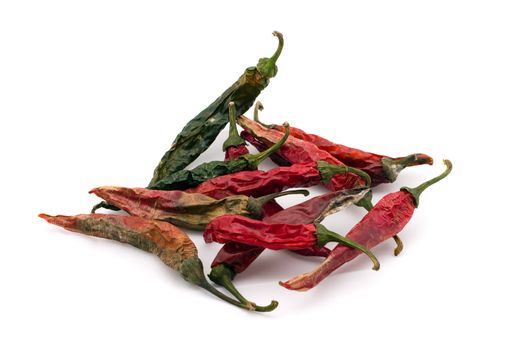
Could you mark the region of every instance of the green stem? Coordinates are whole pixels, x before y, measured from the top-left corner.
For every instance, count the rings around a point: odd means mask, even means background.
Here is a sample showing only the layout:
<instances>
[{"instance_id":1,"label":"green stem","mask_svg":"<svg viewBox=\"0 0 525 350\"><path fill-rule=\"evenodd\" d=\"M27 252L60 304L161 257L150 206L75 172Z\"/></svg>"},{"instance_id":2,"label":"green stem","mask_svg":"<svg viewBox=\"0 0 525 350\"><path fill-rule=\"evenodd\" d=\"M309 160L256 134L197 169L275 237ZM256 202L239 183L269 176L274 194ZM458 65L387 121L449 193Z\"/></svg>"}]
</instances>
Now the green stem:
<instances>
[{"instance_id":1,"label":"green stem","mask_svg":"<svg viewBox=\"0 0 525 350\"><path fill-rule=\"evenodd\" d=\"M284 44L284 39L282 34L276 31L275 30L272 34L278 38L279 42L278 47L272 57L268 58L261 58L257 65L257 69L261 75L267 78L272 78L277 74L277 70L276 62L280 55L282 51Z\"/></svg>"},{"instance_id":2,"label":"green stem","mask_svg":"<svg viewBox=\"0 0 525 350\"><path fill-rule=\"evenodd\" d=\"M417 153L419 154L412 154L405 157L401 158L394 159L385 157L381 159L381 161L384 173L390 182L394 182L397 178L400 172L405 168L411 166L426 164L433 165L433 159L427 155Z\"/></svg>"},{"instance_id":3,"label":"green stem","mask_svg":"<svg viewBox=\"0 0 525 350\"><path fill-rule=\"evenodd\" d=\"M373 270L379 270L380 266L379 261L371 251L364 246L343 236L340 235L329 230L321 224L316 223L315 225L317 230L316 236L317 234L318 245L322 246L329 242L336 242L349 247L359 250L368 256L372 260L373 264Z\"/></svg>"},{"instance_id":4,"label":"green stem","mask_svg":"<svg viewBox=\"0 0 525 350\"><path fill-rule=\"evenodd\" d=\"M443 160L446 167L446 170L440 175L429 180L414 188L402 187L401 190L408 192L412 195L416 208L419 204L419 198L421 194L425 189L434 184L438 182L447 176L451 172L452 168L452 164L450 160Z\"/></svg>"},{"instance_id":5,"label":"green stem","mask_svg":"<svg viewBox=\"0 0 525 350\"><path fill-rule=\"evenodd\" d=\"M342 165L337 165L331 164L325 161L317 161L317 167L320 173L323 183L327 183L330 182L333 176L339 173L349 172L353 173L362 177L365 182L365 187L370 187L371 183L371 179L369 175L365 172L359 169Z\"/></svg>"},{"instance_id":6,"label":"green stem","mask_svg":"<svg viewBox=\"0 0 525 350\"><path fill-rule=\"evenodd\" d=\"M95 213L98 209L102 208L110 210L117 211L121 210L120 208L109 203L105 201L103 201L92 207L91 213Z\"/></svg>"},{"instance_id":7,"label":"green stem","mask_svg":"<svg viewBox=\"0 0 525 350\"><path fill-rule=\"evenodd\" d=\"M228 105L229 111L229 136L223 144L223 151L226 151L230 147L234 147L242 145L246 145L245 141L240 136L237 129L236 120L236 111L235 104L232 100Z\"/></svg>"},{"instance_id":8,"label":"green stem","mask_svg":"<svg viewBox=\"0 0 525 350\"><path fill-rule=\"evenodd\" d=\"M259 307L255 304L248 301L244 303L231 298L225 295L211 285L207 280L204 274L202 262L198 257L194 256L185 259L181 264L179 270L185 280L202 288L224 301L225 301L235 306L251 311L270 311L272 310L264 310L268 307Z\"/></svg>"},{"instance_id":9,"label":"green stem","mask_svg":"<svg viewBox=\"0 0 525 350\"><path fill-rule=\"evenodd\" d=\"M267 128L271 129L275 128L275 124L271 124L269 125L264 123L260 121L259 116L259 111L262 111L264 108L261 102L259 101L257 101L255 105L254 110L253 117L254 121Z\"/></svg>"},{"instance_id":10,"label":"green stem","mask_svg":"<svg viewBox=\"0 0 525 350\"><path fill-rule=\"evenodd\" d=\"M244 305L253 305L255 311L266 312L273 311L278 305L278 301L272 300L270 304L266 306L258 306L254 303L246 299L237 289L234 285L232 281L235 274L233 270L223 263L212 268L209 278L214 282L222 286L227 290L235 297Z\"/></svg>"},{"instance_id":11,"label":"green stem","mask_svg":"<svg viewBox=\"0 0 525 350\"><path fill-rule=\"evenodd\" d=\"M280 140L270 147L263 151L255 155L251 154L243 155L242 158L244 158L250 163L250 167L254 169L258 167L260 163L272 154L280 149L280 148L286 141L290 132L289 125L286 121L283 125L285 128L285 132L283 136Z\"/></svg>"},{"instance_id":12,"label":"green stem","mask_svg":"<svg viewBox=\"0 0 525 350\"><path fill-rule=\"evenodd\" d=\"M286 191L270 194L256 198L250 197L248 201L247 207L247 211L252 214L249 216L255 219L261 219L263 216L263 206L268 202L276 198L288 195L299 194L306 196L310 194L308 190L292 190L290 191Z\"/></svg>"}]
</instances>

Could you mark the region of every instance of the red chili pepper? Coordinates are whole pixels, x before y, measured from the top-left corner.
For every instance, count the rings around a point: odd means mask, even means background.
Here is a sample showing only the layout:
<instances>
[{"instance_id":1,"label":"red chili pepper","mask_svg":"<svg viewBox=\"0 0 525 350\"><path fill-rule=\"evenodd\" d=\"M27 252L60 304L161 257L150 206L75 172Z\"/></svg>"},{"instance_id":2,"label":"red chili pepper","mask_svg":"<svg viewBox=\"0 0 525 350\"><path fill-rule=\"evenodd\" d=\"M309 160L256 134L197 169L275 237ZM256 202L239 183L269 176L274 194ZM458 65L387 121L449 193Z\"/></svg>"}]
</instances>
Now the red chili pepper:
<instances>
[{"instance_id":1,"label":"red chili pepper","mask_svg":"<svg viewBox=\"0 0 525 350\"><path fill-rule=\"evenodd\" d=\"M227 161L236 159L243 155L250 153L246 146L246 142L240 136L238 132L235 117L236 110L235 105L233 101L229 103L229 135L227 139L223 144L223 150L225 153L225 160Z\"/></svg>"},{"instance_id":2,"label":"red chili pepper","mask_svg":"<svg viewBox=\"0 0 525 350\"><path fill-rule=\"evenodd\" d=\"M312 143L308 142L289 136L285 143L278 150L281 156L293 164L303 164L321 161L334 165L344 166L344 164L329 153L320 149ZM245 129L266 145L270 146L276 143L280 138L281 132L277 130L267 128L258 123L243 116L239 116L236 121ZM356 187L356 182L360 181L360 176L354 173L348 172L344 172L335 175L324 185L332 191L348 188L352 188Z\"/></svg>"},{"instance_id":3,"label":"red chili pepper","mask_svg":"<svg viewBox=\"0 0 525 350\"><path fill-rule=\"evenodd\" d=\"M332 142L320 136L313 134L309 134L298 128L290 127L290 136L316 145L318 148L327 152L345 164L352 167L363 170L369 174L372 180L372 187L384 183L394 182L401 171L406 167L426 164L433 165L433 160L429 155L419 153L401 157L394 158L364 151ZM258 150L263 151L269 147L263 142L253 142L253 136L248 138L245 133L242 133L243 138L255 146ZM282 160L282 153L277 152L272 155L271 159L279 165L287 165ZM283 134L285 130L281 125L271 125L267 127L278 131ZM264 126L258 119L258 114L254 114L254 120ZM253 124L249 124L251 128Z\"/></svg>"},{"instance_id":4,"label":"red chili pepper","mask_svg":"<svg viewBox=\"0 0 525 350\"><path fill-rule=\"evenodd\" d=\"M217 177L206 181L194 188L186 190L189 192L196 192L204 194L217 199L226 197L235 194L242 194L255 197L259 197L271 193L280 192L284 189L298 187L310 187L323 183L327 183L335 176L352 172L352 174L359 174L352 187L355 188L368 186L370 179L368 175L362 171L354 169L345 165L335 165L322 161L305 164L295 164L289 167L277 167L267 171L258 170L250 171L244 171L232 174Z\"/></svg>"},{"instance_id":5,"label":"red chili pepper","mask_svg":"<svg viewBox=\"0 0 525 350\"><path fill-rule=\"evenodd\" d=\"M237 215L223 215L211 221L207 226L203 235L206 243L215 242L222 243L235 242L263 247L269 249L277 250L286 249L291 250L308 248L316 245L323 246L329 242L336 242L360 250L370 258L374 264L373 270L379 270L379 263L373 254L363 246L331 231L319 223L309 224L271 224Z\"/></svg>"},{"instance_id":6,"label":"red chili pepper","mask_svg":"<svg viewBox=\"0 0 525 350\"><path fill-rule=\"evenodd\" d=\"M392 237L401 231L411 218L416 207L418 207L420 194L428 187L446 177L452 171L452 163L448 160L443 161L447 168L441 175L430 180L415 188L409 188L403 187L400 191L389 194L383 197L358 224L357 223L346 236L347 238L355 241L365 246L369 249ZM342 245L338 245L320 266L313 271L293 278L285 282L280 282L281 285L288 289L304 291L310 289L318 284L332 272L345 263L353 259L361 253L358 250L349 248Z\"/></svg>"}]
</instances>

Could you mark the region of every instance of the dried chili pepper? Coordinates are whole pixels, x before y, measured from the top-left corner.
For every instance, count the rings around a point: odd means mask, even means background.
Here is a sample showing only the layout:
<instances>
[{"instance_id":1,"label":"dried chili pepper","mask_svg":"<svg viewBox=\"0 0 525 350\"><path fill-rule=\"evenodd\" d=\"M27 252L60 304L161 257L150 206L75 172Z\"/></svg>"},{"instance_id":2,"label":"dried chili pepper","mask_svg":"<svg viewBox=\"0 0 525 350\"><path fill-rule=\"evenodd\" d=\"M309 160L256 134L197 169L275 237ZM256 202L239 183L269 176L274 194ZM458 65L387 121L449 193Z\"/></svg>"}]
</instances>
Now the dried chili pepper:
<instances>
[{"instance_id":1,"label":"dried chili pepper","mask_svg":"<svg viewBox=\"0 0 525 350\"><path fill-rule=\"evenodd\" d=\"M207 226L203 235L206 243L215 242L221 243L234 242L263 247L268 249L277 250L287 249L289 250L309 248L316 245L323 246L329 242L336 242L359 250L366 254L372 261L374 270L379 270L379 263L375 256L365 247L331 231L319 223L309 224L280 224L282 223L271 224L264 222L237 215L223 215L211 221Z\"/></svg>"},{"instance_id":2,"label":"dried chili pepper","mask_svg":"<svg viewBox=\"0 0 525 350\"><path fill-rule=\"evenodd\" d=\"M204 229L208 222L216 217L227 214L237 214L259 219L263 217L263 205L272 199L291 194L302 194L306 196L310 193L305 190L300 190L276 193L256 198L240 195L229 196L222 199L215 199L199 193L187 193L183 191L173 191L151 190L140 188L132 188L105 186L96 188L90 191L103 199L108 203L122 209L131 215L138 216L143 218L167 221L178 226L197 230Z\"/></svg>"},{"instance_id":3,"label":"dried chili pepper","mask_svg":"<svg viewBox=\"0 0 525 350\"><path fill-rule=\"evenodd\" d=\"M364 151L332 142L320 136L313 134L309 134L298 128L290 127L290 135L298 139L309 142L315 145L319 148L327 152L345 164L349 166L363 170L369 174L372 180L372 187L384 183L394 182L401 171L407 167L426 164L432 165L433 159L428 155L419 153L413 154L403 157L398 157L394 158ZM254 114L254 120L267 127L282 132L285 130L279 125L273 125L267 126L259 121L258 114ZM268 148L262 143L253 144L257 149L262 150ZM280 153L272 155L272 160L279 159ZM278 163L280 166L283 162Z\"/></svg>"},{"instance_id":4,"label":"dried chili pepper","mask_svg":"<svg viewBox=\"0 0 525 350\"><path fill-rule=\"evenodd\" d=\"M411 218L416 207L418 207L420 194L431 185L445 178L452 171L452 163L448 160L444 160L447 169L440 175L426 182L415 188L402 187L400 191L389 194L383 197L369 212L359 223L354 226L346 236L347 238L355 241L365 246L369 249L392 237L401 231ZM338 245L320 266L313 271L293 278L285 282L281 282L281 285L288 289L297 290L307 290L317 285L332 272L345 263L353 259L361 253L355 249L350 249L342 245Z\"/></svg>"},{"instance_id":5,"label":"dried chili pepper","mask_svg":"<svg viewBox=\"0 0 525 350\"><path fill-rule=\"evenodd\" d=\"M278 151L279 155L284 158L292 164L302 164L321 161L338 166L346 166L342 162L327 152L320 149L313 144L293 137L289 137L284 145ZM237 122L247 131L260 141L269 147L276 143L282 137L282 133L277 130L267 128L256 122L241 115L237 118ZM333 176L329 181L325 183L326 187L333 191L348 188L356 187L356 182L361 180L362 177L352 172L343 172Z\"/></svg>"},{"instance_id":6,"label":"dried chili pepper","mask_svg":"<svg viewBox=\"0 0 525 350\"><path fill-rule=\"evenodd\" d=\"M188 192L195 192L205 194L214 198L223 198L233 194L242 194L257 197L272 193L279 192L287 188L302 187L309 187L328 182L335 176L349 172L358 175L358 179L354 184L353 188L366 187L370 184L370 178L365 172L343 165L335 165L322 161L318 161L306 164L295 164L289 167L278 167L265 171L260 170L248 171L244 171L214 178L204 182L197 187L185 190Z\"/></svg>"},{"instance_id":7,"label":"dried chili pepper","mask_svg":"<svg viewBox=\"0 0 525 350\"><path fill-rule=\"evenodd\" d=\"M355 189L351 190L343 190L329 193L315 197L309 200L286 209L274 215L262 218L265 223L306 224L321 222L325 217L361 200L369 191L369 189ZM223 286L233 295L243 302L242 297L233 284L232 281L237 274L243 272L265 249L261 247L234 242L227 242L221 249L215 258L211 265L212 269L209 275L210 279L216 283ZM314 253L318 256L328 256L330 250L325 247L318 247L319 249L315 252L308 250L303 251L303 255Z\"/></svg>"},{"instance_id":8,"label":"dried chili pepper","mask_svg":"<svg viewBox=\"0 0 525 350\"><path fill-rule=\"evenodd\" d=\"M233 101L229 103L229 135L227 139L223 144L223 150L225 153L225 160L233 160L238 158L241 156L249 153L246 143L240 136L238 132L236 122L236 117L235 104ZM257 108L257 106L254 107Z\"/></svg>"},{"instance_id":9,"label":"dried chili pepper","mask_svg":"<svg viewBox=\"0 0 525 350\"><path fill-rule=\"evenodd\" d=\"M39 216L52 224L60 226L70 231L82 233L87 235L109 239L129 244L158 256L168 266L181 274L185 280L206 290L226 302L245 309L259 311L272 311L278 304L274 301L266 307L259 307L252 303L241 303L223 294L210 285L204 275L202 263L198 257L196 247L186 234L173 225L166 222L151 220L130 216L95 214L71 216L50 216L46 214L40 214Z\"/></svg>"},{"instance_id":10,"label":"dried chili pepper","mask_svg":"<svg viewBox=\"0 0 525 350\"><path fill-rule=\"evenodd\" d=\"M220 176L234 173L246 170L257 169L258 165L270 155L279 149L285 142L288 137L289 133L285 132L280 140L271 147L264 151L254 155L250 154L243 155L236 159L227 161L214 161L202 164L191 170L181 170L175 173L166 176L162 179L152 185L148 186L149 189L174 190L180 190L194 187L207 180ZM288 124L284 123L285 128L288 128Z\"/></svg>"},{"instance_id":11,"label":"dried chili pepper","mask_svg":"<svg viewBox=\"0 0 525 350\"><path fill-rule=\"evenodd\" d=\"M244 113L250 108L261 91L269 84L269 80L277 74L276 62L282 51L284 40L281 33L274 31L273 35L277 37L280 42L276 51L271 58L261 58L256 67L250 67L246 69L242 76L209 106L188 122L176 138L170 148L164 155L155 170L149 186L154 185L168 176L183 169L193 161L210 146L228 122L228 103L235 100L238 114Z\"/></svg>"}]
</instances>

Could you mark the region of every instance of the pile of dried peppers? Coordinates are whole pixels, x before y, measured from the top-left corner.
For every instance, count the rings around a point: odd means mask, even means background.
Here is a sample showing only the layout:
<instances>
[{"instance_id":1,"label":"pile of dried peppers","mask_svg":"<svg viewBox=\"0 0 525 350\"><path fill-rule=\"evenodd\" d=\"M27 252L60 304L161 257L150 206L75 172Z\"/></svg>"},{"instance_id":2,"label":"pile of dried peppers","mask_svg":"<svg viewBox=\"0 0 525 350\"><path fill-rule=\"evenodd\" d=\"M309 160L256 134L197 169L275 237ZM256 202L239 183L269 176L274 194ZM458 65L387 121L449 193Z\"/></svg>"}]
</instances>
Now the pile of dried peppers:
<instances>
[{"instance_id":1,"label":"pile of dried peppers","mask_svg":"<svg viewBox=\"0 0 525 350\"><path fill-rule=\"evenodd\" d=\"M414 188L404 187L383 197L374 206L371 187L395 181L401 171L407 167L434 163L428 155L417 153L402 157L392 157L368 152L335 143L287 124L279 125L266 125L259 120L258 112L264 108L256 99L277 73L276 62L282 51L284 42L282 34L273 31L278 40L277 51L269 58L261 58L256 66L250 67L212 103L186 124L161 159L148 186L144 188L105 186L90 191L105 201L93 206L92 213L70 216L39 214L48 222L72 231L126 243L157 255L164 263L180 273L185 280L203 288L224 301L248 310L266 312L274 310L278 304L275 300L265 306L260 306L242 296L233 283L234 276L246 270L265 249L286 250L305 256L324 258L315 270L279 283L286 288L293 290L307 290L317 285L334 270L363 253L370 259L374 270L379 270L379 261L370 249L392 237L396 242L395 256L401 252L403 245L398 235L412 216L423 190L447 176L452 168L451 161L445 160L445 172ZM351 205L360 206L368 212L345 236L331 231L321 224L324 218ZM204 241L224 244L212 263L209 278L216 286L208 281L194 243L181 228L202 230ZM223 144L224 159L201 164L192 169L186 167L206 151L228 123L230 130ZM317 185L324 185L328 192L288 208L281 207L274 199L285 195L310 193L303 189L284 191L291 188L303 188ZM266 171L258 170L258 165L269 156L278 166ZM128 214L96 214L98 208L123 211ZM254 104L254 119L242 115ZM250 155L246 142L254 146L260 153ZM329 242L338 242L334 249L325 246ZM222 286L230 295L220 291L217 286ZM239 134L237 124L244 130Z\"/></svg>"}]
</instances>

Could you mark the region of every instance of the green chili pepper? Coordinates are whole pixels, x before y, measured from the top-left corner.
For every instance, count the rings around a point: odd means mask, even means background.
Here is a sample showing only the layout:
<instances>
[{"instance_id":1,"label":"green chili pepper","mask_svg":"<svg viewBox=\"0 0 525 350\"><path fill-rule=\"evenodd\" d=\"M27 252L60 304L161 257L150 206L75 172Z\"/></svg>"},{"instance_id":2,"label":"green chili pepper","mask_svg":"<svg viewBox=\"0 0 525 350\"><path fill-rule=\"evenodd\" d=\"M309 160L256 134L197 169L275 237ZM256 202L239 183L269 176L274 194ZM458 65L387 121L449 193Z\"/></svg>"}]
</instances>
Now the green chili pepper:
<instances>
[{"instance_id":1,"label":"green chili pepper","mask_svg":"<svg viewBox=\"0 0 525 350\"><path fill-rule=\"evenodd\" d=\"M271 58L261 58L256 66L247 68L242 76L217 99L209 106L188 122L176 138L171 147L164 155L155 170L149 185L151 186L160 182L169 176L183 169L192 162L211 145L218 135L228 122L228 106L230 101L235 101L237 109L236 116L243 114L250 108L261 91L269 84L269 80L277 74L276 62L282 50L284 42L282 34L274 30L273 35L277 37L279 41L278 48Z\"/></svg>"}]
</instances>

